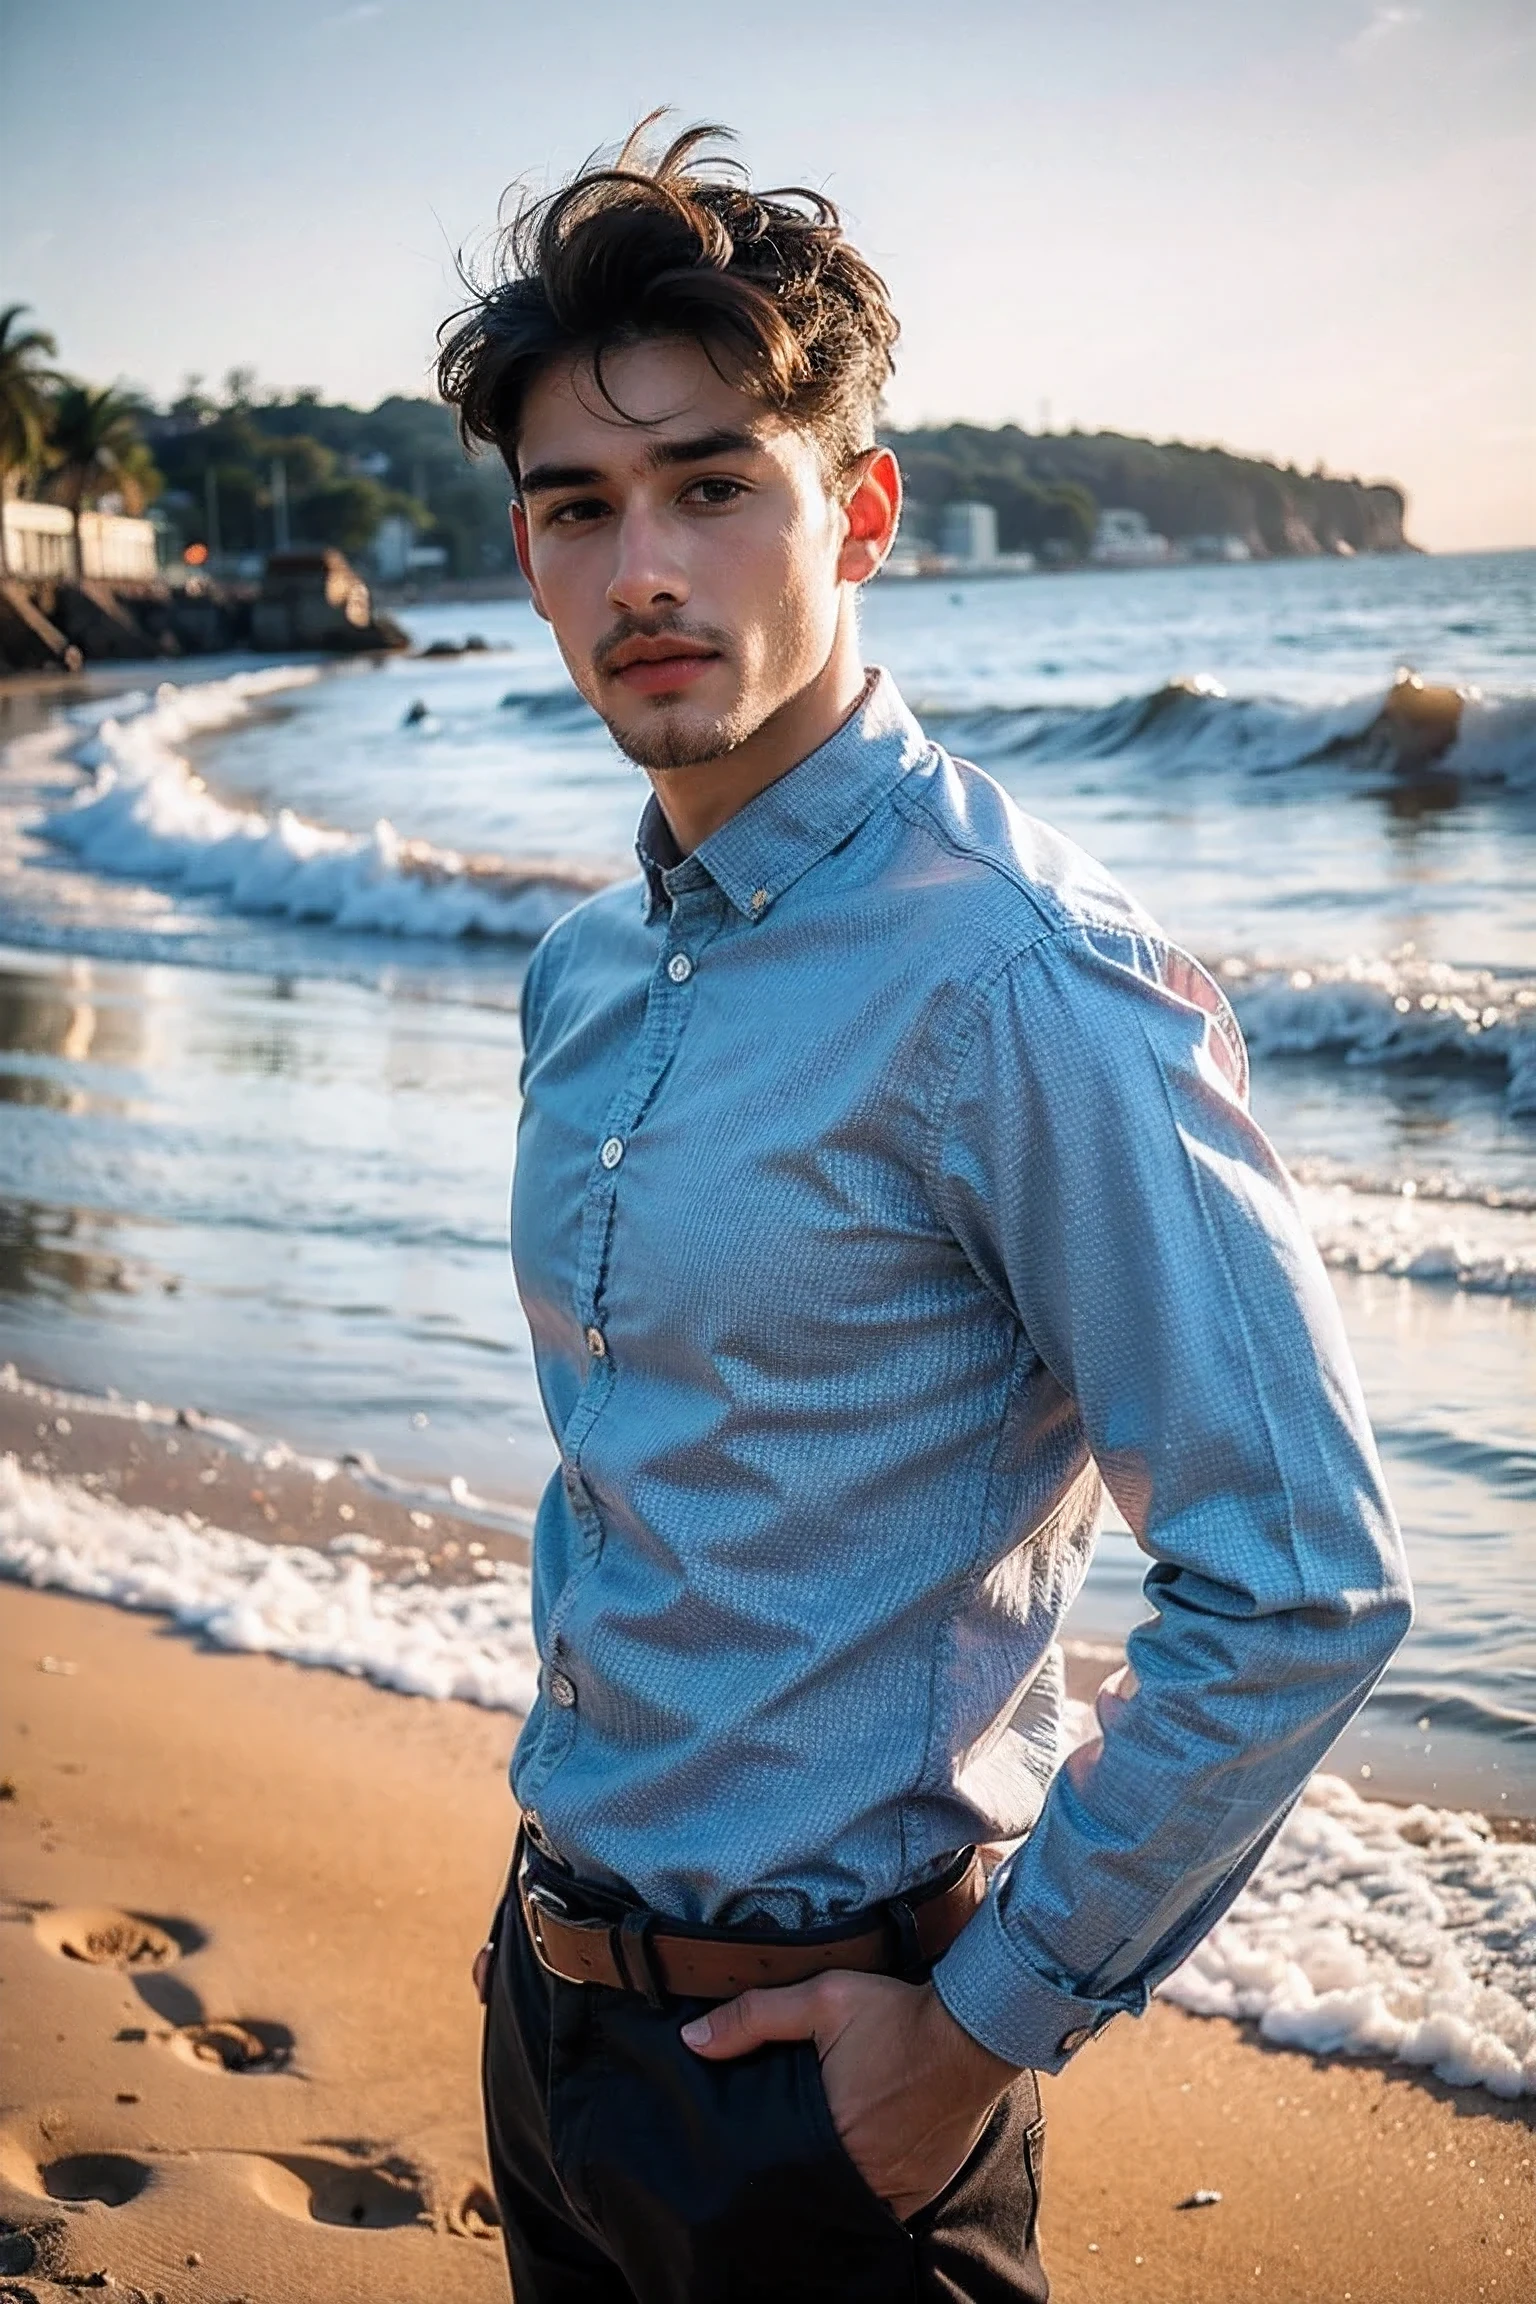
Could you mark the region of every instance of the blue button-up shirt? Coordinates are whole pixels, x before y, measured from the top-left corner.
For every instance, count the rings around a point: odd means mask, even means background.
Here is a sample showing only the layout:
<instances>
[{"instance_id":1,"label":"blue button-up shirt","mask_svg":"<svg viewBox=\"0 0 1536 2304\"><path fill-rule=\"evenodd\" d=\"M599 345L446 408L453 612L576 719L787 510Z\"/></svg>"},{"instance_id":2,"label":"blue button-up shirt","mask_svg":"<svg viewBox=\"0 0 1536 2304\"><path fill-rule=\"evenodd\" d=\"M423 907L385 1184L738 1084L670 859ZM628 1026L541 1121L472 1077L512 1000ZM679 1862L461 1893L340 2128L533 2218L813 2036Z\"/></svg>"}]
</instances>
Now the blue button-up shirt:
<instances>
[{"instance_id":1,"label":"blue button-up shirt","mask_svg":"<svg viewBox=\"0 0 1536 2304\"><path fill-rule=\"evenodd\" d=\"M1403 1554L1333 1296L1277 1158L1247 1112L1244 1046L1218 988L1094 862L925 737L883 673L839 733L681 859L653 801L641 826L641 873L580 905L539 946L524 991L524 1103L513 1202L514 1263L561 1465L540 1503L533 1557L541 1688L512 1764L515 1792L579 1874L627 1882L653 1908L694 1921L812 1925L919 1883L967 1841L1024 1838L935 1974L951 2014L1004 2059L1053 2069L1112 2013L1137 2008L1233 1898L1303 1781L1379 1673L1409 1620ZM1150 1617L1098 1705L1100 1735L1059 1769L1060 1627L1091 1555L1103 1481L1149 1556Z\"/></svg>"}]
</instances>

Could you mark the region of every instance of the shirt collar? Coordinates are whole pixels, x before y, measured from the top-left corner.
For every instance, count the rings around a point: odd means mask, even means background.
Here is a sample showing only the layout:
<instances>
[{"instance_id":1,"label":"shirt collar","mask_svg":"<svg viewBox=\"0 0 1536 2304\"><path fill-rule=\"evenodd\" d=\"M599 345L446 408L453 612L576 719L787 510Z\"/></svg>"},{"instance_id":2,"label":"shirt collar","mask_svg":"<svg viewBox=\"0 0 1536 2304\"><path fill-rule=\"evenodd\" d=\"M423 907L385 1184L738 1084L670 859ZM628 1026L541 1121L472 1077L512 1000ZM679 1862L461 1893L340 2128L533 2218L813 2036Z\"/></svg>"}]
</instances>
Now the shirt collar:
<instances>
[{"instance_id":1,"label":"shirt collar","mask_svg":"<svg viewBox=\"0 0 1536 2304\"><path fill-rule=\"evenodd\" d=\"M876 668L863 701L827 742L758 794L687 857L682 858L654 794L643 811L636 847L646 885L645 914L649 922L678 894L708 876L743 917L759 920L797 879L852 834L926 751L926 740L888 672Z\"/></svg>"}]
</instances>

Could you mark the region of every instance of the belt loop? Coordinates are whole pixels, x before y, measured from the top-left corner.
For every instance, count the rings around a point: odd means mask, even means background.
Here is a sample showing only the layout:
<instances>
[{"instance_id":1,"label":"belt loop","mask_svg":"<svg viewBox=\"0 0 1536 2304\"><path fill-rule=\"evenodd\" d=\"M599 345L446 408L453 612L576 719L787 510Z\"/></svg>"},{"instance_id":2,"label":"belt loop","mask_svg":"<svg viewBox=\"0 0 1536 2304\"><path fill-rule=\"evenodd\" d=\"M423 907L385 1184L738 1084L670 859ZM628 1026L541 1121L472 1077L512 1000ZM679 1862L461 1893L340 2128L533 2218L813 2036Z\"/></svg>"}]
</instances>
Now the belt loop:
<instances>
[{"instance_id":1,"label":"belt loop","mask_svg":"<svg viewBox=\"0 0 1536 2304\"><path fill-rule=\"evenodd\" d=\"M887 1903L886 1914L894 1937L896 1950L896 1971L903 1981L916 1984L926 1982L930 1965L924 1953L918 1932L916 1918L909 1903L904 1898L896 1898Z\"/></svg>"},{"instance_id":2,"label":"belt loop","mask_svg":"<svg viewBox=\"0 0 1536 2304\"><path fill-rule=\"evenodd\" d=\"M665 2005L665 1992L656 1970L649 1939L655 1920L655 1913L641 1909L626 1913L615 1933L614 1940L620 1969L631 1990L642 1995L653 2010L659 2010Z\"/></svg>"},{"instance_id":3,"label":"belt loop","mask_svg":"<svg viewBox=\"0 0 1536 2304\"><path fill-rule=\"evenodd\" d=\"M506 1877L488 1932L486 1942L493 1954L499 1949L508 1906L514 1897L520 1897L520 1883L524 1849L524 1833L520 1818Z\"/></svg>"}]
</instances>

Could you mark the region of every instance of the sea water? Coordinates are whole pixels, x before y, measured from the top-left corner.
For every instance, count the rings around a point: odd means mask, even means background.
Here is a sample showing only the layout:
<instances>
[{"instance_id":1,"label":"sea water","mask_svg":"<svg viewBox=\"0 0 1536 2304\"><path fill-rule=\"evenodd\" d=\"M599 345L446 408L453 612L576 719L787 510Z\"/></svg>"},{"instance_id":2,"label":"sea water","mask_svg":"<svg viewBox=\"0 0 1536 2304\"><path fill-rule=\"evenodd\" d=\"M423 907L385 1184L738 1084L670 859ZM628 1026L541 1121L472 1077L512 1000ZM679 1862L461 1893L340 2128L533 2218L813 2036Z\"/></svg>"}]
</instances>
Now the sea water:
<instances>
[{"instance_id":1,"label":"sea water","mask_svg":"<svg viewBox=\"0 0 1536 2304\"><path fill-rule=\"evenodd\" d=\"M0 778L0 1300L9 1357L42 1377L221 1413L320 1453L365 1452L385 1468L527 1507L554 1462L507 1266L505 1208L517 1117L518 993L531 942L574 901L626 869L644 785L572 690L546 631L523 601L419 609L407 619L416 642L481 635L484 651L363 667L200 665L167 685L155 669L124 673L121 690L12 745ZM1375 1787L1536 1815L1536 555L1312 562L872 588L863 607L867 654L890 666L931 732L1100 856L1225 982L1251 1043L1256 1111L1286 1157L1339 1292L1417 1578L1419 1622L1343 1757ZM1402 665L1467 691L1451 751L1415 768L1382 728L1381 708ZM1111 1644L1138 1617L1143 1559L1111 1524L1072 1629L1081 1642Z\"/></svg>"},{"instance_id":2,"label":"sea water","mask_svg":"<svg viewBox=\"0 0 1536 2304\"><path fill-rule=\"evenodd\" d=\"M1192 2010L1254 2017L1276 2044L1391 2054L1509 2095L1536 2092L1536 1848L1494 1839L1463 1804L1499 1818L1536 1816L1536 556L1317 562L873 588L863 608L868 656L889 665L932 732L1101 857L1225 982L1250 1041L1256 1110L1287 1159L1340 1297L1415 1572L1419 1619L1388 1676L1228 1918L1166 1989ZM119 1397L153 1421L180 1404L238 1421L250 1447L353 1455L519 1529L553 1461L507 1264L505 1209L517 1118L518 994L532 940L591 888L626 870L644 786L581 703L525 602L416 610L416 641L483 635L485 651L364 668L214 663L124 672L119 691L13 743L0 770L0 1314L11 1371ZM387 1686L521 1709L533 1685L525 1568L500 1558L471 1586L391 1581L370 1568L367 1537L279 1547L123 1505L0 1463L0 1569L171 1614L220 1642L367 1673ZM1109 1653L1141 1612L1142 1556L1112 1519L1069 1631L1081 1662ZM1380 716L1401 666L1467 692L1450 752L1415 767Z\"/></svg>"}]
</instances>

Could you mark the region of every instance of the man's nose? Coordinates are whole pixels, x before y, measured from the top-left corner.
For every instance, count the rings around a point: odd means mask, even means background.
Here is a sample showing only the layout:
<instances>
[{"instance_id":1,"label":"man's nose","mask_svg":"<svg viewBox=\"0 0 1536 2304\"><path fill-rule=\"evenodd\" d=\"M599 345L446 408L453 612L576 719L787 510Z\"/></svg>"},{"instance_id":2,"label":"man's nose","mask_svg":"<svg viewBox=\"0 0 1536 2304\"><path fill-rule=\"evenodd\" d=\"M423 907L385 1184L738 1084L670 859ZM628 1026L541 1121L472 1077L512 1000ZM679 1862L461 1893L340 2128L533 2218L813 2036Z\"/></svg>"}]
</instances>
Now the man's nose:
<instances>
[{"instance_id":1,"label":"man's nose","mask_svg":"<svg viewBox=\"0 0 1536 2304\"><path fill-rule=\"evenodd\" d=\"M610 606L632 614L644 614L662 607L679 607L688 600L690 587L669 525L644 508L631 508L618 522L615 533L615 554L607 595Z\"/></svg>"}]
</instances>

